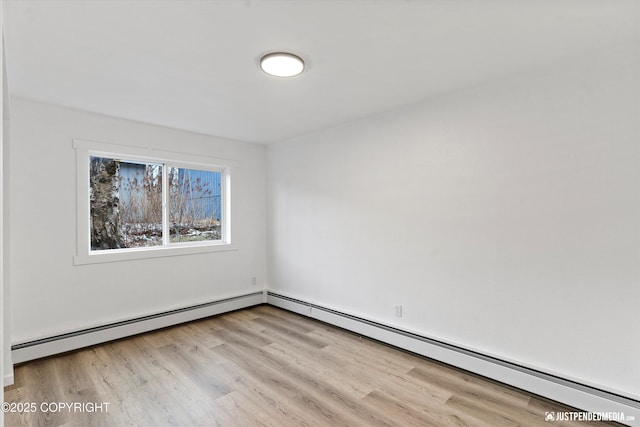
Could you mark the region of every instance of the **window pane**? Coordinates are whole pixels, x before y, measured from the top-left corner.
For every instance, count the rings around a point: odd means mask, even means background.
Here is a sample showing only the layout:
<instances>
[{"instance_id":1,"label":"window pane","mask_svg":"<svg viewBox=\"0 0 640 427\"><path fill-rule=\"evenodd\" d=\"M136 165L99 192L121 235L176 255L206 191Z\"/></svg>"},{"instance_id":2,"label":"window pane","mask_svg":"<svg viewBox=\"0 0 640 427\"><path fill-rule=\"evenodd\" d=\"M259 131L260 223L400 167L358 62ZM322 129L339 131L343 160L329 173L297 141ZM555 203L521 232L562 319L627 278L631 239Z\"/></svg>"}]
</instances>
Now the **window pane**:
<instances>
[{"instance_id":1,"label":"window pane","mask_svg":"<svg viewBox=\"0 0 640 427\"><path fill-rule=\"evenodd\" d=\"M130 162L110 158L90 157L90 220L91 250L100 250L162 245L162 165Z\"/></svg>"},{"instance_id":2,"label":"window pane","mask_svg":"<svg viewBox=\"0 0 640 427\"><path fill-rule=\"evenodd\" d=\"M170 207L169 211L170 243L202 241L221 240L221 185L222 173L210 171L168 167Z\"/></svg>"}]
</instances>

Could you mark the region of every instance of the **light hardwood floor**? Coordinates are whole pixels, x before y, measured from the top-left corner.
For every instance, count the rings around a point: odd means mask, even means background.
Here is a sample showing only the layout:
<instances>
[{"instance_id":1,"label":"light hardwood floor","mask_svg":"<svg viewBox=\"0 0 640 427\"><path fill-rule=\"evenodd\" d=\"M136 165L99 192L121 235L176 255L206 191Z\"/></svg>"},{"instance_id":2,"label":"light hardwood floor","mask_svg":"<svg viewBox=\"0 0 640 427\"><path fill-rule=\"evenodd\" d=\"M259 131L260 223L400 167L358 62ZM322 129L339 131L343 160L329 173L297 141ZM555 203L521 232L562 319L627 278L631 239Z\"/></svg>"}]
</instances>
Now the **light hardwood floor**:
<instances>
[{"instance_id":1,"label":"light hardwood floor","mask_svg":"<svg viewBox=\"0 0 640 427\"><path fill-rule=\"evenodd\" d=\"M35 413L5 413L6 426L289 426L556 426L607 425L603 423L555 423L544 420L547 411L574 411L564 406L498 383L358 336L332 326L269 306L259 306L20 365L15 369L15 385L5 388L5 400L13 404L35 404ZM106 410L90 412L91 406L68 408L51 407L48 402L83 403L109 402Z\"/></svg>"}]
</instances>

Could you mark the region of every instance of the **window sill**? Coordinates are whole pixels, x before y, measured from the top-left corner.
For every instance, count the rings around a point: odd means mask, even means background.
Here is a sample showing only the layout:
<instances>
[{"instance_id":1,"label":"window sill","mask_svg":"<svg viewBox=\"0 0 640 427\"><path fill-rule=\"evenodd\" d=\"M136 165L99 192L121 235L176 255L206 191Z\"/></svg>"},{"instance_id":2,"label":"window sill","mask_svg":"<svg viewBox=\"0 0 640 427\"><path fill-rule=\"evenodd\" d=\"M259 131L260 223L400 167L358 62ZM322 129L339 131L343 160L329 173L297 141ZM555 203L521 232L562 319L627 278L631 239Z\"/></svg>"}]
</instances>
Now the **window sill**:
<instances>
[{"instance_id":1,"label":"window sill","mask_svg":"<svg viewBox=\"0 0 640 427\"><path fill-rule=\"evenodd\" d=\"M233 251L238 250L237 246L229 243L218 243L216 244L165 247L156 247L133 249L126 249L102 252L97 252L74 256L73 261L73 265L82 265L102 263L117 262L146 259L187 255L217 252Z\"/></svg>"}]
</instances>

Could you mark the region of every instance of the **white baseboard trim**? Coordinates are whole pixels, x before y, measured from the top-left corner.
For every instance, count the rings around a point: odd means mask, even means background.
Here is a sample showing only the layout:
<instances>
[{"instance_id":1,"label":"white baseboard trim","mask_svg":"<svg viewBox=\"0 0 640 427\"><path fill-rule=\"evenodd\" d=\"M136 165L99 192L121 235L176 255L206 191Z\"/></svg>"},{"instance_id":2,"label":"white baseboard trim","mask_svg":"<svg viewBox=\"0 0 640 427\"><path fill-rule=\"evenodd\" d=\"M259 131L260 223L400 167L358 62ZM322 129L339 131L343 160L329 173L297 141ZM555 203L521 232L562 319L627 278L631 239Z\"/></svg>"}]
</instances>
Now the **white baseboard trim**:
<instances>
[{"instance_id":1,"label":"white baseboard trim","mask_svg":"<svg viewBox=\"0 0 640 427\"><path fill-rule=\"evenodd\" d=\"M564 404L592 413L623 413L627 419L619 422L630 426L640 427L640 401L612 393L492 357L425 337L310 303L274 293L268 291L267 300L268 304L316 319L432 359L457 367Z\"/></svg>"},{"instance_id":2,"label":"white baseboard trim","mask_svg":"<svg viewBox=\"0 0 640 427\"><path fill-rule=\"evenodd\" d=\"M3 383L4 387L6 387L14 384L14 375L12 374L6 374L3 379Z\"/></svg>"},{"instance_id":3,"label":"white baseboard trim","mask_svg":"<svg viewBox=\"0 0 640 427\"><path fill-rule=\"evenodd\" d=\"M245 295L220 300L132 319L54 336L13 345L11 354L14 364L28 361L106 342L170 326L252 306L262 304L265 295L261 291Z\"/></svg>"}]
</instances>

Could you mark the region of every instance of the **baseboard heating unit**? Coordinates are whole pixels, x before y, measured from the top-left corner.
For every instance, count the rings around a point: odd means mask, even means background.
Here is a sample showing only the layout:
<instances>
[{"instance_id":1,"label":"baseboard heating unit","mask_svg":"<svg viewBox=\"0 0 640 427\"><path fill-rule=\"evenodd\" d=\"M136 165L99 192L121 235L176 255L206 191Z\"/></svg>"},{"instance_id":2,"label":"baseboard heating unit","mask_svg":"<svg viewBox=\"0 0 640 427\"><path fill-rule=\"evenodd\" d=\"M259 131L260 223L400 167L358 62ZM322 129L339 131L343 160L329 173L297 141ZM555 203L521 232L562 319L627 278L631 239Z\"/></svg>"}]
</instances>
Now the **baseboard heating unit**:
<instances>
[{"instance_id":1,"label":"baseboard heating unit","mask_svg":"<svg viewBox=\"0 0 640 427\"><path fill-rule=\"evenodd\" d=\"M20 363L89 346L98 344L170 326L256 305L263 304L263 292L261 291L182 308L153 314L141 317L80 330L13 345L11 354L14 364Z\"/></svg>"},{"instance_id":2,"label":"baseboard heating unit","mask_svg":"<svg viewBox=\"0 0 640 427\"><path fill-rule=\"evenodd\" d=\"M20 363L179 324L265 303L315 319L319 320L404 350L457 367L558 402L592 413L623 413L627 419L624 423L629 426L640 427L640 400L577 382L427 337L273 292L260 292L247 294L99 326L16 344L12 346L12 363Z\"/></svg>"},{"instance_id":3,"label":"baseboard heating unit","mask_svg":"<svg viewBox=\"0 0 640 427\"><path fill-rule=\"evenodd\" d=\"M630 426L640 426L640 401L629 397L620 395L559 377L483 354L355 316L272 292L267 292L267 303L271 305L331 324L353 332L422 356L448 364L573 407L589 412L598 413L623 413L626 419L624 423Z\"/></svg>"}]
</instances>

